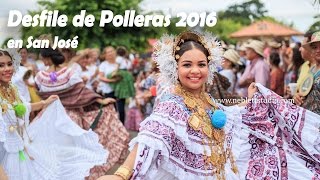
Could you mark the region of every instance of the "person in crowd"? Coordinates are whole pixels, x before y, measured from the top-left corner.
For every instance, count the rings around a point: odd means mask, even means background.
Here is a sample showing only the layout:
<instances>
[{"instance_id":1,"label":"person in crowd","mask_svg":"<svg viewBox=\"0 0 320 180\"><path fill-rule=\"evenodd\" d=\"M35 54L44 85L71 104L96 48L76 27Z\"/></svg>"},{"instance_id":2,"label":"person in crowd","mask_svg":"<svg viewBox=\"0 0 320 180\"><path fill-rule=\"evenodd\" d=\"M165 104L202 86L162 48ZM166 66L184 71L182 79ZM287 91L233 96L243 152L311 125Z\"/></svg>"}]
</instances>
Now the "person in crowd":
<instances>
[{"instance_id":1,"label":"person in crowd","mask_svg":"<svg viewBox=\"0 0 320 180\"><path fill-rule=\"evenodd\" d=\"M144 74L143 72L140 72L134 84L136 93L134 98L130 98L128 107L128 111L126 115L125 127L130 130L137 131L139 131L140 125L140 124L144 118L143 114L142 113L142 109L145 105L145 98L143 90L141 87L142 81L145 79Z\"/></svg>"},{"instance_id":2,"label":"person in crowd","mask_svg":"<svg viewBox=\"0 0 320 180\"><path fill-rule=\"evenodd\" d=\"M313 33L311 38L309 42L304 44L303 43L303 48L307 49L311 54L311 56L314 60L314 65L311 66L309 70L307 75L303 80L301 85L298 91L299 91L294 97L295 103L309 110L318 114L320 114L320 31L316 31L318 32Z\"/></svg>"},{"instance_id":3,"label":"person in crowd","mask_svg":"<svg viewBox=\"0 0 320 180\"><path fill-rule=\"evenodd\" d=\"M300 68L300 72L298 76L297 85L297 90L299 90L301 86L303 81L307 76L311 66L313 66L315 62L314 63L314 59L311 55L310 49L306 48L303 46L302 45L299 49L299 50L301 54L302 59L303 57L304 62L301 66ZM308 43L311 39L311 37L314 32L307 32L304 36L304 38L302 44L304 44ZM287 89L290 96L292 96L290 91Z\"/></svg>"},{"instance_id":4,"label":"person in crowd","mask_svg":"<svg viewBox=\"0 0 320 180\"><path fill-rule=\"evenodd\" d=\"M234 93L235 91L235 86L237 79L236 75L237 67L237 66L242 65L242 62L240 61L240 57L236 51L232 49L228 49L224 54L223 56L223 60L221 64L223 70L219 72L222 75L228 78L229 81L231 85L230 86L228 89L229 94L230 93Z\"/></svg>"},{"instance_id":5,"label":"person in crowd","mask_svg":"<svg viewBox=\"0 0 320 180\"><path fill-rule=\"evenodd\" d=\"M270 49L270 54L275 52L276 53L280 54L278 53L280 53L281 43L280 43L276 41L272 41L268 42L268 46L272 49Z\"/></svg>"},{"instance_id":6,"label":"person in crowd","mask_svg":"<svg viewBox=\"0 0 320 180\"><path fill-rule=\"evenodd\" d=\"M156 97L151 94L150 88L157 85L158 80L158 76L159 70L155 62L153 62L151 66L151 71L147 73L146 74L146 79L141 82L141 86L143 91L144 102L144 106L142 109L143 114L145 117L150 115L152 113Z\"/></svg>"},{"instance_id":7,"label":"person in crowd","mask_svg":"<svg viewBox=\"0 0 320 180\"><path fill-rule=\"evenodd\" d=\"M70 64L69 63L71 60L76 54L75 50L71 48L63 48L62 47L61 52L63 55L65 59L64 63L66 64Z\"/></svg>"},{"instance_id":8,"label":"person in crowd","mask_svg":"<svg viewBox=\"0 0 320 180\"><path fill-rule=\"evenodd\" d=\"M78 63L80 65L81 69L80 75L87 88L95 91L94 84L96 80L97 82L97 77L99 72L97 67L95 64L93 55L91 54L92 50L90 49L85 49L78 52L76 57L73 59L75 59L74 61Z\"/></svg>"},{"instance_id":9,"label":"person in crowd","mask_svg":"<svg viewBox=\"0 0 320 180\"><path fill-rule=\"evenodd\" d=\"M282 96L284 95L284 73L279 66L280 61L280 57L278 53L276 52L272 52L270 55L269 59L269 63L271 68L270 77L270 89L279 95Z\"/></svg>"},{"instance_id":10,"label":"person in crowd","mask_svg":"<svg viewBox=\"0 0 320 180\"><path fill-rule=\"evenodd\" d=\"M301 66L304 62L304 61L298 48L293 48L292 53L293 51L293 54L291 62L288 67L288 68L285 73L285 84L284 82L285 87L286 87L291 83L296 83L299 75L301 71ZM291 93L295 94L297 92L288 92L286 91L284 97L289 98L290 98ZM285 90L289 89L287 88L285 88Z\"/></svg>"},{"instance_id":11,"label":"person in crowd","mask_svg":"<svg viewBox=\"0 0 320 180\"><path fill-rule=\"evenodd\" d=\"M281 60L282 60L280 64L280 66L284 72L288 69L288 67L291 63L292 61L293 51L291 47L290 46L290 42L291 41L287 40L285 41L284 41L280 51Z\"/></svg>"},{"instance_id":12,"label":"person in crowd","mask_svg":"<svg viewBox=\"0 0 320 180\"><path fill-rule=\"evenodd\" d=\"M240 60L242 64L238 66L237 75L236 73L237 80L235 86L235 93L239 95L240 97L244 97L246 93L246 88L243 88L239 87L239 80L244 72L247 65L251 64L249 63L251 62L246 59L246 52L245 43L238 48L238 53L240 57Z\"/></svg>"},{"instance_id":13,"label":"person in crowd","mask_svg":"<svg viewBox=\"0 0 320 180\"><path fill-rule=\"evenodd\" d=\"M117 99L117 107L119 114L121 122L124 123L125 121L125 103L127 98L134 97L135 93L134 83L134 79L132 75L128 70L131 69L132 65L131 61L125 56L127 56L127 52L125 48L123 47L118 47L116 52L117 52L116 60L115 60L118 65L116 70L112 72L113 73L107 75L108 78L118 77L119 81L111 83L110 84L110 85L114 92L114 95Z\"/></svg>"},{"instance_id":14,"label":"person in crowd","mask_svg":"<svg viewBox=\"0 0 320 180\"><path fill-rule=\"evenodd\" d=\"M110 75L114 72L116 72L118 68L118 64L116 62L116 53L115 49L111 46L109 46L105 48L101 56L101 59L102 57L104 61L100 64L99 69L99 76L98 92L103 96L107 98L109 97L114 98L116 98L114 94L114 91L110 85L111 83L115 83L119 81L120 80L118 77L114 77L108 78L108 75Z\"/></svg>"},{"instance_id":15,"label":"person in crowd","mask_svg":"<svg viewBox=\"0 0 320 180\"><path fill-rule=\"evenodd\" d=\"M246 54L247 58L250 62L250 64L246 67L245 71L239 80L239 87L246 88L253 82L259 83L263 85L264 86L269 87L270 81L269 77L270 69L268 65L265 61L263 55L264 43L260 41L256 40L251 40L246 46ZM247 93L245 93L245 96L247 96Z\"/></svg>"}]
</instances>

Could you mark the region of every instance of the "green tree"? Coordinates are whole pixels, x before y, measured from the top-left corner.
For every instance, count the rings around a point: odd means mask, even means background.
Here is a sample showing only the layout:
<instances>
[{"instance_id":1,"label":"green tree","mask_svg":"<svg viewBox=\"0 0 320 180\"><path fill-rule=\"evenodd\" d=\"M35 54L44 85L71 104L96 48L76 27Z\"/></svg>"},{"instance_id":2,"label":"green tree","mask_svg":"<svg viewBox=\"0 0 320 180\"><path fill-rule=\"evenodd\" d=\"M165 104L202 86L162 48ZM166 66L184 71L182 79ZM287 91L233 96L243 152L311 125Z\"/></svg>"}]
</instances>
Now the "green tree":
<instances>
[{"instance_id":1,"label":"green tree","mask_svg":"<svg viewBox=\"0 0 320 180\"><path fill-rule=\"evenodd\" d=\"M259 0L250 0L239 4L234 4L226 8L226 10L218 12L218 20L217 24L213 27L206 27L206 30L213 32L221 39L228 43L236 43L236 40L229 37L231 33L235 32L242 28L242 27L250 25L253 21L266 20L288 26L292 27L294 24L287 24L284 22L279 21L273 17L269 16L266 16L267 11L263 3Z\"/></svg>"},{"instance_id":2,"label":"green tree","mask_svg":"<svg viewBox=\"0 0 320 180\"><path fill-rule=\"evenodd\" d=\"M115 16L116 14L124 15L125 10L135 10L136 14L142 14L138 4L143 0L123 0L109 1L103 0L89 1L67 0L55 0L54 2L48 1L40 1L38 2L41 7L41 10L28 12L32 15L39 14L43 9L52 10L59 10L59 14L64 14L68 16L68 22L66 27L26 27L22 29L22 34L24 39L30 36L37 37L42 34L52 34L52 36L58 36L64 39L70 39L77 35L79 43L79 48L94 47L102 48L107 45L117 46L120 45L125 46L130 49L141 51L147 46L147 39L157 37L164 31L163 29L154 27L115 27L111 22L103 27L99 27L101 10L111 10ZM81 12L81 10L86 10L86 15L91 14L95 16L95 22L93 27L74 27L72 23L72 18Z\"/></svg>"},{"instance_id":3,"label":"green tree","mask_svg":"<svg viewBox=\"0 0 320 180\"><path fill-rule=\"evenodd\" d=\"M234 4L226 8L226 10L218 12L218 20L217 24L213 27L206 27L205 29L214 33L221 39L228 43L234 43L237 41L235 40L230 38L229 35L245 26L250 25L252 20L259 20L267 17L264 15L268 12L265 8L263 3L258 0L250 0L239 4Z\"/></svg>"},{"instance_id":4,"label":"green tree","mask_svg":"<svg viewBox=\"0 0 320 180\"><path fill-rule=\"evenodd\" d=\"M251 22L250 18L252 18L255 20L260 19L265 16L265 15L268 11L265 8L263 3L259 0L250 0L240 4L235 4L228 7L225 11L221 11L218 13L218 17L224 19L232 19L237 22L239 22L244 25L249 25Z\"/></svg>"},{"instance_id":5,"label":"green tree","mask_svg":"<svg viewBox=\"0 0 320 180\"><path fill-rule=\"evenodd\" d=\"M308 31L319 31L320 29L320 14L315 16L314 15L315 22L310 26Z\"/></svg>"},{"instance_id":6,"label":"green tree","mask_svg":"<svg viewBox=\"0 0 320 180\"><path fill-rule=\"evenodd\" d=\"M213 27L207 27L206 30L212 32L217 35L220 39L226 42L235 44L236 42L236 40L232 39L230 39L229 35L234 32L240 29L240 28L244 26L239 22L233 19L222 19L217 21L219 22Z\"/></svg>"},{"instance_id":7,"label":"green tree","mask_svg":"<svg viewBox=\"0 0 320 180\"><path fill-rule=\"evenodd\" d=\"M7 48L7 45L8 41L12 39L12 37L9 37L5 39L0 47L3 48Z\"/></svg>"}]
</instances>

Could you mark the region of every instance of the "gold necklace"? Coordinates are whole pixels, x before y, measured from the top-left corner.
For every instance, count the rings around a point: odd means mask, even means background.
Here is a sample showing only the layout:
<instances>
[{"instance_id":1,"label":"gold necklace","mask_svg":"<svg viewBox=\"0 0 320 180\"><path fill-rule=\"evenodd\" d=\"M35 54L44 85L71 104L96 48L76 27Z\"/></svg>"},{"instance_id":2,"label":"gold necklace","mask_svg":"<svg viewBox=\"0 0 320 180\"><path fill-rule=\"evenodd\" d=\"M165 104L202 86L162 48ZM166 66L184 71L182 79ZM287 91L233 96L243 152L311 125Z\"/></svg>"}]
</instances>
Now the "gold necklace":
<instances>
[{"instance_id":1,"label":"gold necklace","mask_svg":"<svg viewBox=\"0 0 320 180\"><path fill-rule=\"evenodd\" d=\"M233 156L230 148L224 149L225 133L223 129L218 129L214 128L211 124L211 120L209 116L204 107L205 105L210 104L211 108L214 110L218 109L217 105L213 101L208 94L202 91L199 98L196 97L191 93L187 91L179 84L175 87L175 93L183 98L184 102L187 107L192 113L188 121L189 126L193 128L193 129L197 131L201 131L207 138L207 144L210 146L211 154L210 156L206 156L207 152L204 147L205 169L206 171L208 166L213 165L213 173L215 173L218 180L225 180L225 164L229 158L232 166L232 170L237 174L237 170ZM202 139L202 144L205 145L205 139Z\"/></svg>"},{"instance_id":2,"label":"gold necklace","mask_svg":"<svg viewBox=\"0 0 320 180\"><path fill-rule=\"evenodd\" d=\"M8 108L8 104L14 105L16 103L21 103L21 101L18 95L18 92L16 88L11 84L9 84L8 87L2 86L0 86L0 99L2 99L1 104L0 103L2 110L3 113L7 112Z\"/></svg>"},{"instance_id":3,"label":"gold necklace","mask_svg":"<svg viewBox=\"0 0 320 180\"><path fill-rule=\"evenodd\" d=\"M217 108L216 104L214 103L208 94L203 91L200 94L200 98L196 98L193 94L185 90L181 85L177 85L175 89L175 93L183 97L185 105L191 110L192 114L188 121L189 124L193 129L198 130L202 130L202 131L207 137L211 139L213 138L218 141L222 141L219 139L224 139L224 133L223 129L216 129L212 127L209 115L207 113L203 105L210 104L213 110L216 110Z\"/></svg>"}]
</instances>

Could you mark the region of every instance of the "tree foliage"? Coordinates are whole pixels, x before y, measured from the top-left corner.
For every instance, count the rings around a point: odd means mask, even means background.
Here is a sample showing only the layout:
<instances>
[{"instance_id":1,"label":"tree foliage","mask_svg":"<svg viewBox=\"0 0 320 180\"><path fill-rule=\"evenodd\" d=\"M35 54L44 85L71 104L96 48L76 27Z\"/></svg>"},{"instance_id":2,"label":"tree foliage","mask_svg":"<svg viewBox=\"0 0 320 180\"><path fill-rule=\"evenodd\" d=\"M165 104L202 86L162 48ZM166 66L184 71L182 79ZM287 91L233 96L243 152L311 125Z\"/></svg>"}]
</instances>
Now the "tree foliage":
<instances>
[{"instance_id":1,"label":"tree foliage","mask_svg":"<svg viewBox=\"0 0 320 180\"><path fill-rule=\"evenodd\" d=\"M234 32L240 29L240 28L244 26L239 22L232 19L228 19L224 18L223 19L219 19L217 24L213 27L206 28L206 30L212 32L216 35L222 40L229 43L233 43L237 42L233 39L230 39L229 35Z\"/></svg>"},{"instance_id":2,"label":"tree foliage","mask_svg":"<svg viewBox=\"0 0 320 180\"><path fill-rule=\"evenodd\" d=\"M265 17L265 15L268 11L265 8L263 3L259 0L250 0L240 4L235 4L228 7L225 11L221 11L218 13L218 17L224 19L231 19L237 22L239 22L243 25L248 25L251 23L251 19L257 20L263 18L261 17Z\"/></svg>"},{"instance_id":3,"label":"tree foliage","mask_svg":"<svg viewBox=\"0 0 320 180\"><path fill-rule=\"evenodd\" d=\"M283 22L279 21L272 17L266 15L267 11L263 3L259 0L250 0L245 2L232 5L226 8L226 10L218 12L218 23L213 27L206 28L206 30L210 31L215 33L219 38L228 43L234 43L237 41L229 37L231 33L235 32L241 29L242 27L250 25L253 21L266 20L293 27L293 23L289 25Z\"/></svg>"},{"instance_id":4,"label":"tree foliage","mask_svg":"<svg viewBox=\"0 0 320 180\"><path fill-rule=\"evenodd\" d=\"M7 45L8 41L12 39L12 37L9 37L5 39L0 47L3 48L7 48Z\"/></svg>"},{"instance_id":5,"label":"tree foliage","mask_svg":"<svg viewBox=\"0 0 320 180\"><path fill-rule=\"evenodd\" d=\"M226 10L218 12L218 23L213 27L206 28L206 30L210 31L215 33L219 38L228 43L234 43L237 41L236 40L229 37L231 33L237 31L243 27L249 25L254 20L259 20L267 17L264 15L268 12L265 8L263 3L258 0L250 0L239 4L234 4L226 8Z\"/></svg>"}]
</instances>

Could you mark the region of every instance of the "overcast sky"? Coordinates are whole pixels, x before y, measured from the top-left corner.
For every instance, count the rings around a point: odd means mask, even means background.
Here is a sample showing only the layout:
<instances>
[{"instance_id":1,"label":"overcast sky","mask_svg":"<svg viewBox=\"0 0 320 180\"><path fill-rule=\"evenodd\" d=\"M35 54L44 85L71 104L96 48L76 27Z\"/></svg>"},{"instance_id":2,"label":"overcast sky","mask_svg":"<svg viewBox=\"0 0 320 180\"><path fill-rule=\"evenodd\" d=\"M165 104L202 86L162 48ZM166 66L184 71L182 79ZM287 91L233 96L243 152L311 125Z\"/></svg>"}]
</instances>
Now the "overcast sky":
<instances>
[{"instance_id":1,"label":"overcast sky","mask_svg":"<svg viewBox=\"0 0 320 180\"><path fill-rule=\"evenodd\" d=\"M308 28L314 21L313 16L320 13L320 5L313 5L313 0L261 0L264 2L265 6L268 11L268 15L272 16L282 21L289 23L293 22L296 29L300 31L305 32ZM178 12L201 12L205 11L209 12L223 10L227 7L232 4L244 2L244 0L176 0L143 0L141 7L148 11L161 10L165 13L171 13L174 15ZM19 37L18 29L8 29L6 25L8 18L7 18L9 10L19 10L25 14L28 10L38 9L37 0L1 0L0 15L0 44L8 37Z\"/></svg>"}]
</instances>

